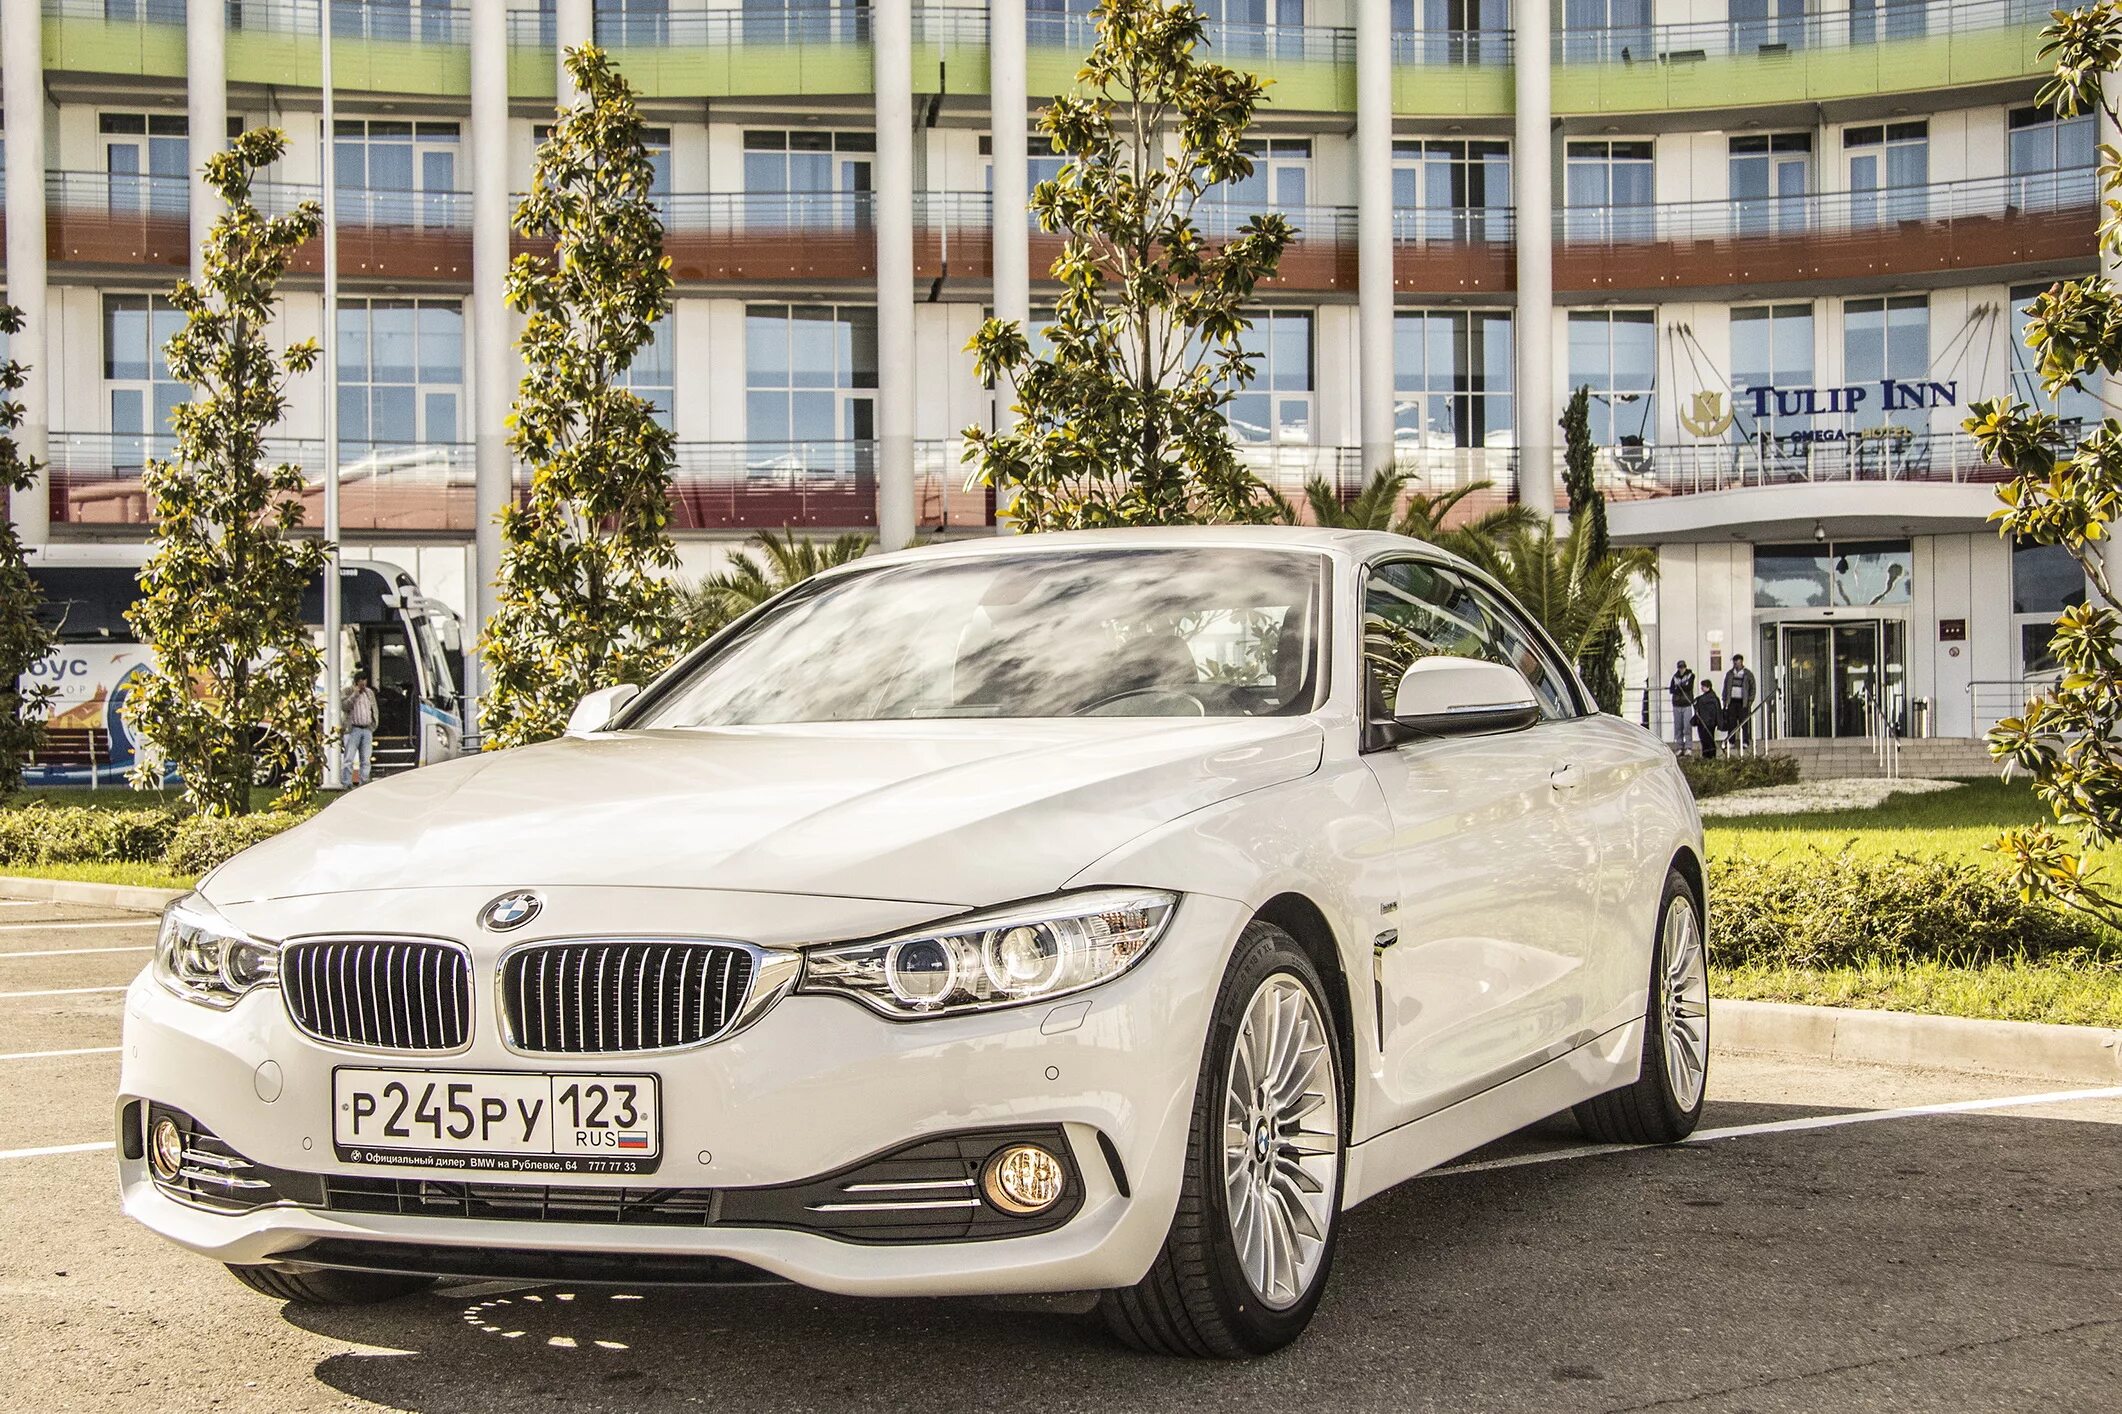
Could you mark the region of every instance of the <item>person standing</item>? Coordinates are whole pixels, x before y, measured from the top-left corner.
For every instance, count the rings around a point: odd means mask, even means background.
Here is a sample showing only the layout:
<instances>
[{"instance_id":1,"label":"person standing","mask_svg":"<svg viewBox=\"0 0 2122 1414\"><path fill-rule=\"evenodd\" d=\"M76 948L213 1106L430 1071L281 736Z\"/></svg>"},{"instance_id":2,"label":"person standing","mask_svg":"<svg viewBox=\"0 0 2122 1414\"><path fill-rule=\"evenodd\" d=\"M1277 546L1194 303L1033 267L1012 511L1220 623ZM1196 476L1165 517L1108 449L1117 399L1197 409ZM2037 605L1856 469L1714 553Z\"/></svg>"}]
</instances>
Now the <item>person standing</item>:
<instances>
[{"instance_id":1,"label":"person standing","mask_svg":"<svg viewBox=\"0 0 2122 1414\"><path fill-rule=\"evenodd\" d=\"M1709 678L1701 680L1699 693L1692 704L1692 713L1702 761L1715 760L1719 733L1724 729L1726 721L1719 702L1715 685Z\"/></svg>"},{"instance_id":2,"label":"person standing","mask_svg":"<svg viewBox=\"0 0 2122 1414\"><path fill-rule=\"evenodd\" d=\"M1731 731L1740 744L1749 748L1753 745L1754 733L1752 714L1757 698L1756 677L1746 665L1743 655L1735 654L1723 681L1724 715Z\"/></svg>"},{"instance_id":3,"label":"person standing","mask_svg":"<svg viewBox=\"0 0 2122 1414\"><path fill-rule=\"evenodd\" d=\"M1675 750L1682 754L1687 753L1693 714L1693 702L1696 690L1696 676L1685 660L1680 660L1668 683L1669 699L1672 711L1672 739Z\"/></svg>"},{"instance_id":4,"label":"person standing","mask_svg":"<svg viewBox=\"0 0 2122 1414\"><path fill-rule=\"evenodd\" d=\"M371 769L374 732L377 720L378 701L366 669L356 670L352 685L344 695L342 702L344 728L342 770L342 786L367 784Z\"/></svg>"}]
</instances>

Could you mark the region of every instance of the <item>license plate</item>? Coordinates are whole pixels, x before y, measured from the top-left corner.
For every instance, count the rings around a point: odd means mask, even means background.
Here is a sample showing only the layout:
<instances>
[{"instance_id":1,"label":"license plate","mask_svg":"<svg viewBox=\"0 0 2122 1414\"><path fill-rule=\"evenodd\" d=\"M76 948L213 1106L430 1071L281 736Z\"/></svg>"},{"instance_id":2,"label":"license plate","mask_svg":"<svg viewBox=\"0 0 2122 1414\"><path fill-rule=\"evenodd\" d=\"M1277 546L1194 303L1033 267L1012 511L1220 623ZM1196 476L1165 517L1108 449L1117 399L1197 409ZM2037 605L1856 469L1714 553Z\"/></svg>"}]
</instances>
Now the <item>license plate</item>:
<instances>
[{"instance_id":1,"label":"license plate","mask_svg":"<svg viewBox=\"0 0 2122 1414\"><path fill-rule=\"evenodd\" d=\"M414 1165L470 1170L569 1173L645 1173L655 1171L660 1159L659 1082L653 1075L505 1073L340 1068L334 1071L333 1128L335 1152L344 1163Z\"/></svg>"}]
</instances>

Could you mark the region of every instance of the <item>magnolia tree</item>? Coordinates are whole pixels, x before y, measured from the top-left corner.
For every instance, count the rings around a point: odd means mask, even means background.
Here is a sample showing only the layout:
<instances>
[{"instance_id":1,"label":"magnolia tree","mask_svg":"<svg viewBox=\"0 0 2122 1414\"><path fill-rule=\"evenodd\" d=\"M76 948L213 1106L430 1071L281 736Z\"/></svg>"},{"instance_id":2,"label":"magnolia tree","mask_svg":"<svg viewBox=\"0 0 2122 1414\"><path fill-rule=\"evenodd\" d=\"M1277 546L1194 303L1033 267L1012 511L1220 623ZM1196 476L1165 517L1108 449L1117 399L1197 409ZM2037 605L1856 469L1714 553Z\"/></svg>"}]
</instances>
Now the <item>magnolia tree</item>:
<instances>
[{"instance_id":1,"label":"magnolia tree","mask_svg":"<svg viewBox=\"0 0 2122 1414\"><path fill-rule=\"evenodd\" d=\"M643 681L671 660L679 634L678 600L667 576L678 562L669 531L673 439L649 403L623 386L629 367L670 309L672 283L652 188L654 174L634 94L600 48L571 48L565 60L581 100L563 112L537 155L531 191L516 211L517 230L551 250L516 256L507 281L507 302L527 317L520 345L527 366L511 418L511 448L532 473L528 500L504 510L498 611L485 628L483 654L489 677L482 722L488 747L512 746L559 735L577 698L599 687Z\"/></svg>"},{"instance_id":2,"label":"magnolia tree","mask_svg":"<svg viewBox=\"0 0 2122 1414\"><path fill-rule=\"evenodd\" d=\"M53 689L48 686L25 689L22 685L29 671L51 652L55 636L40 615L41 596L28 571L26 550L10 516L0 523L0 796L20 789L26 760L43 744L44 713ZM11 497L28 494L35 485L39 464L21 454L14 436L24 414L20 403L10 397L0 397L0 483ZM0 362L0 389L11 395L24 381L24 366L11 359ZM15 334L22 326L21 312L12 306L0 305L0 333Z\"/></svg>"},{"instance_id":3,"label":"magnolia tree","mask_svg":"<svg viewBox=\"0 0 2122 1414\"><path fill-rule=\"evenodd\" d=\"M1242 310L1262 280L1272 277L1293 231L1279 214L1254 214L1223 241L1204 236L1195 219L1202 201L1217 185L1249 176L1253 167L1242 142L1265 89L1259 79L1199 58L1206 16L1188 0L1102 0L1095 13L1096 41L1072 93L1057 99L1041 116L1040 130L1069 161L1031 194L1030 207L1044 229L1067 237L1050 273L1061 286L1055 317L1038 351L1017 322L989 319L970 342L978 374L990 385L1005 375L1015 390L1016 425L1004 431L968 428L966 458L1026 530L1276 519L1277 501L1236 456L1224 413L1231 397L1253 377Z\"/></svg>"},{"instance_id":4,"label":"magnolia tree","mask_svg":"<svg viewBox=\"0 0 2122 1414\"><path fill-rule=\"evenodd\" d=\"M298 465L271 461L264 441L284 414L286 377L309 371L319 354L313 339L275 351L268 340L281 280L298 248L322 229L321 208L308 200L290 214L268 217L251 199L256 174L284 154L285 138L278 130L257 128L205 162L205 179L227 206L204 239L201 283L179 280L170 300L186 321L163 350L172 377L191 388L192 398L172 409L173 456L148 462L142 478L156 529L129 621L153 654L153 670L137 679L123 711L145 744L135 781L159 785L165 763L178 771L188 803L205 814L247 813L255 781L283 781L279 804L297 804L315 791L321 736L318 648L304 620L302 597L326 564L323 542L300 534L305 476Z\"/></svg>"},{"instance_id":5,"label":"magnolia tree","mask_svg":"<svg viewBox=\"0 0 2122 1414\"><path fill-rule=\"evenodd\" d=\"M1992 520L2015 542L2062 546L2079 563L2095 593L2090 601L2065 610L2057 620L2050 648L2063 670L2057 684L1989 732L1991 755L2028 774L2055 823L2010 831L1997 842L2024 897L2056 900L2122 927L2122 900L2087 866L2088 855L2122 840L2122 760L2116 749L2117 722L2122 720L2122 626L2108 556L2122 485L2122 424L2111 416L2073 441L2052 411L2002 399L1974 404L1966 425L1985 453L2012 471ZM2099 393L2105 380L2122 372L2122 292L2105 274L2057 284L2037 297L2027 311L2026 339L2047 397L2087 385ZM2044 55L2055 57L2055 71L2036 99L2065 117L2093 111L2116 122L2116 96L2108 92L2107 75L2122 63L2122 4L2109 0L2091 8L2055 13ZM2104 142L2098 148L2099 182L2104 198L2098 246L2108 262L2122 253L2122 153Z\"/></svg>"}]
</instances>

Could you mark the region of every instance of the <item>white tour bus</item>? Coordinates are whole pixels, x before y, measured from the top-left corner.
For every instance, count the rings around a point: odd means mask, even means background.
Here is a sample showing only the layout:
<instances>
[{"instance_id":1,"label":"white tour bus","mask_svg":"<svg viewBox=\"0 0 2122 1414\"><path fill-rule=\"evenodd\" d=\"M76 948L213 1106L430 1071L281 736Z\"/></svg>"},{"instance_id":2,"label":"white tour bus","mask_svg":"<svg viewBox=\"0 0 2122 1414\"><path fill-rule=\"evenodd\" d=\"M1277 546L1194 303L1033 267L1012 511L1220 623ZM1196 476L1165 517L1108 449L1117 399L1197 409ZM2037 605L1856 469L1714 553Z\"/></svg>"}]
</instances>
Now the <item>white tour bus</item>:
<instances>
[{"instance_id":1,"label":"white tour bus","mask_svg":"<svg viewBox=\"0 0 2122 1414\"><path fill-rule=\"evenodd\" d=\"M151 667L151 650L137 641L124 613L139 596L137 573L146 553L142 546L52 546L36 552L29 564L60 642L55 651L23 678L24 687L52 686L47 745L25 773L30 785L79 785L122 781L135 762L133 736L119 713L133 677ZM448 656L459 622L446 606L426 602L412 577L395 565L378 561L342 560L343 610L342 663L347 683L360 667L368 670L379 701L373 760L379 773L450 759L462 751L463 705ZM321 643L323 603L320 581L305 594L304 617Z\"/></svg>"}]
</instances>

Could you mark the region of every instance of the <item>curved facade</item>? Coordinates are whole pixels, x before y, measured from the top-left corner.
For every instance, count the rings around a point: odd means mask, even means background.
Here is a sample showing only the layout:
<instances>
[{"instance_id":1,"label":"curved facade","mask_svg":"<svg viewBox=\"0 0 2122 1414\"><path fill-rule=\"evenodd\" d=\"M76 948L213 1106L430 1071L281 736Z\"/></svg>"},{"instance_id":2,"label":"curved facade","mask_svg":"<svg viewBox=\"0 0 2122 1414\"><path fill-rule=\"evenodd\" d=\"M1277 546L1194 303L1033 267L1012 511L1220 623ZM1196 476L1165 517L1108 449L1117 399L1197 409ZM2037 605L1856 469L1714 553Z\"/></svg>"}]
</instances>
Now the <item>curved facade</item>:
<instances>
[{"instance_id":1,"label":"curved facade","mask_svg":"<svg viewBox=\"0 0 2122 1414\"><path fill-rule=\"evenodd\" d=\"M2044 7L2015 0L1808 7L1803 0L1563 0L1521 35L1505 0L1208 0L1216 57L1272 78L1252 180L1208 213L1210 227L1273 205L1302 232L1257 311L1258 382L1232 408L1248 457L1285 489L1321 474L1348 488L1389 458L1435 488L1487 479L1495 496L1551 497L1553 425L1565 389L1588 384L1616 534L1662 547L1652 643L1638 682L1742 654L1783 691L1776 727L1799 736L1861 736L1885 717L1904 731L1969 736L2044 662L2040 624L2075 587L2046 556L2005 547L1981 525L1996 476L1956 430L1971 400L2032 389L2015 313L2034 289L2096 268L2092 126L2035 111ZM469 612L474 530L509 483L497 429L516 375L498 292L509 192L520 190L556 90L556 46L594 36L616 53L653 121L679 304L634 381L667 408L681 445L678 508L690 560L751 527L880 527L886 538L990 526L989 497L963 489L956 433L998 415L962 349L988 311L1037 315L1054 245L991 193L1042 178L1056 163L1037 138L1013 153L1037 100L1066 87L1091 40L1086 0L789 3L773 0L555 0L494 6L374 0L331 5L340 274L338 421L348 539L420 564L422 583ZM137 534L146 516L136 472L177 393L155 352L206 205L190 181L195 131L272 122L293 146L266 199L292 201L319 189L321 30L317 0L3 0L8 298L41 313L14 349L37 366L25 405L51 465L46 494L14 509L34 539ZM286 453L322 466L322 394L315 378L295 381ZM288 334L322 327L317 257L290 284Z\"/></svg>"}]
</instances>

